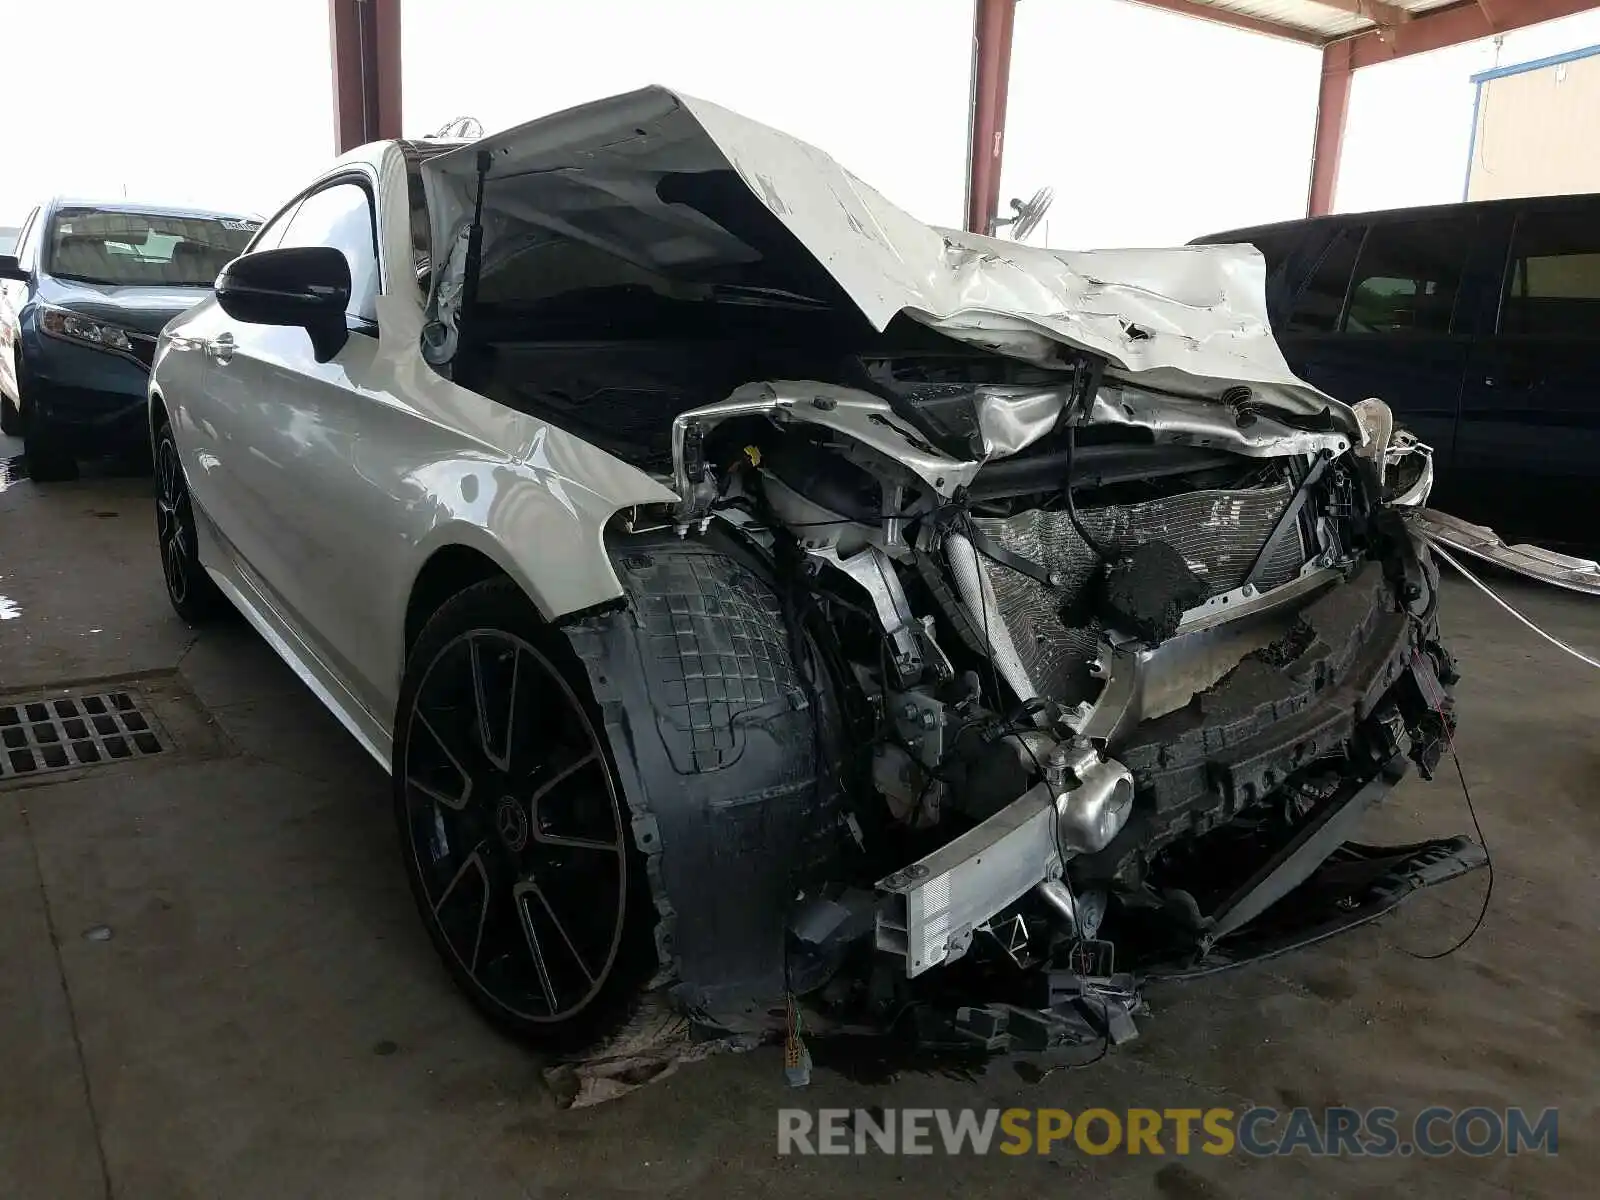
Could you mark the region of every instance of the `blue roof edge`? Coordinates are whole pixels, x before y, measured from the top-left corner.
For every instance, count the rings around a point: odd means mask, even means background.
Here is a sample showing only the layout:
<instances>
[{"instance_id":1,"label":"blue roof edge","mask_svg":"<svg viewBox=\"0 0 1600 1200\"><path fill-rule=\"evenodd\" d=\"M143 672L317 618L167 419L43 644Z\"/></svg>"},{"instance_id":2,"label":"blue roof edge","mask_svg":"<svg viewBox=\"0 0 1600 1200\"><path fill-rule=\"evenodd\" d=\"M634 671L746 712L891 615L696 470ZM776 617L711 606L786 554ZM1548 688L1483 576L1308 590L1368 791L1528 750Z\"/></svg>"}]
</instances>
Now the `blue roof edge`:
<instances>
[{"instance_id":1,"label":"blue roof edge","mask_svg":"<svg viewBox=\"0 0 1600 1200\"><path fill-rule=\"evenodd\" d=\"M1495 68L1470 76L1470 82L1477 84L1490 80L1542 69L1582 59L1600 54L1600 44L1598 44L1531 61Z\"/></svg>"}]
</instances>

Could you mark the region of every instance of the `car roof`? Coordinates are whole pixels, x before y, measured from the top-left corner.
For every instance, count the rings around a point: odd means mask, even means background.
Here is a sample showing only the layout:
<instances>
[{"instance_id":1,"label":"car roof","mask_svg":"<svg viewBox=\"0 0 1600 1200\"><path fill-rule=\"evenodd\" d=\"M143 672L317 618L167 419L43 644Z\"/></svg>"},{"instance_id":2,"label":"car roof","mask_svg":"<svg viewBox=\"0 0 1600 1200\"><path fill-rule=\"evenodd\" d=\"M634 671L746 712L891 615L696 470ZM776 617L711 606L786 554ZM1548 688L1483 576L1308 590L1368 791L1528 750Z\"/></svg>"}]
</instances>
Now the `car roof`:
<instances>
[{"instance_id":1,"label":"car roof","mask_svg":"<svg viewBox=\"0 0 1600 1200\"><path fill-rule=\"evenodd\" d=\"M1190 244L1237 242L1249 241L1253 237L1320 225L1336 225L1408 217L1444 216L1502 208L1535 200L1590 201L1600 202L1600 193L1582 193L1569 195L1521 197L1397 208L1322 215L1244 227L1203 235L1192 240Z\"/></svg>"},{"instance_id":2,"label":"car roof","mask_svg":"<svg viewBox=\"0 0 1600 1200\"><path fill-rule=\"evenodd\" d=\"M52 212L64 208L85 208L109 212L119 212L207 219L235 219L246 218L248 214L232 211L155 203L146 203L133 200L99 200L79 197L57 196L46 203L45 209Z\"/></svg>"}]
</instances>

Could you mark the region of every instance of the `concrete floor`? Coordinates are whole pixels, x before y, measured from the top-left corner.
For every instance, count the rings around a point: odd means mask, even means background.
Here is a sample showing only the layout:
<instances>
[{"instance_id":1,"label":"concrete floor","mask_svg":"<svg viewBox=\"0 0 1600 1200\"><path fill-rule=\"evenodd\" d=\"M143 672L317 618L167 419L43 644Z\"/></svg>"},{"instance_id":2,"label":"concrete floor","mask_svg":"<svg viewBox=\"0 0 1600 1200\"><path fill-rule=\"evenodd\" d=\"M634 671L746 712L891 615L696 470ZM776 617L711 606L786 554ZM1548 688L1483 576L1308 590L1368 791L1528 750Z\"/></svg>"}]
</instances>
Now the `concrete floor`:
<instances>
[{"instance_id":1,"label":"concrete floor","mask_svg":"<svg viewBox=\"0 0 1600 1200\"><path fill-rule=\"evenodd\" d=\"M776 1049L708 1060L617 1103L584 1111L560 1111L541 1081L540 1062L487 1030L452 991L413 913L386 804L386 779L241 621L193 633L168 610L156 559L148 479L104 477L45 487L0 481L0 613L0 691L20 693L115 677L140 687L178 745L174 753L0 790L0 1195L45 1200L217 1197L810 1196L1055 1196L1076 1185L1119 1197L1581 1195L1600 1164L1594 1124L1600 1081L1600 960L1593 951L1600 892L1600 675L1562 657L1459 585L1445 596L1444 628L1462 663L1460 751L1500 873L1484 931L1456 956L1428 963L1405 955L1445 947L1472 923L1484 874L1437 888L1391 918L1325 946L1227 976L1153 991L1141 1038L1091 1067L1030 1084L1004 1062L972 1081L915 1073L868 1085L822 1069L807 1093L787 1090ZM1426 1159L1088 1158L1068 1148L1041 1159L778 1158L776 1108L884 1106L1245 1107L1253 1105L1560 1106L1560 1156ZM1471 830L1453 773L1430 785L1411 779L1375 820L1402 837ZM1507 584L1525 610L1590 650L1600 647L1600 603Z\"/></svg>"}]
</instances>

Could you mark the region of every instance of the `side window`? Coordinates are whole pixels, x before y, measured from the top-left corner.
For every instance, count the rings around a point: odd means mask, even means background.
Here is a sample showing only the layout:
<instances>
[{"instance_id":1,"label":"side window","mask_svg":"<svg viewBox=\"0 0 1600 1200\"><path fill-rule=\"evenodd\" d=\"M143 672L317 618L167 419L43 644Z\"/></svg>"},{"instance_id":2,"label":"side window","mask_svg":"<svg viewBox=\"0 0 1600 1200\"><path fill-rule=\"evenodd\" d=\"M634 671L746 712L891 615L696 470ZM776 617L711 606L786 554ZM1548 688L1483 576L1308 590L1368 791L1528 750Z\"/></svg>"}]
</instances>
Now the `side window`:
<instances>
[{"instance_id":1,"label":"side window","mask_svg":"<svg viewBox=\"0 0 1600 1200\"><path fill-rule=\"evenodd\" d=\"M1501 305L1500 333L1600 341L1600 219L1595 214L1569 210L1526 211L1519 216L1513 239L1506 295Z\"/></svg>"},{"instance_id":2,"label":"side window","mask_svg":"<svg viewBox=\"0 0 1600 1200\"><path fill-rule=\"evenodd\" d=\"M1471 217L1393 222L1374 225L1366 238L1356 268L1343 327L1346 332L1402 335L1415 333L1448 334L1463 268L1475 224Z\"/></svg>"},{"instance_id":3,"label":"side window","mask_svg":"<svg viewBox=\"0 0 1600 1200\"><path fill-rule=\"evenodd\" d=\"M262 228L250 244L249 252L265 251L278 248L289 224L299 207L299 202L295 201L289 205Z\"/></svg>"},{"instance_id":4,"label":"side window","mask_svg":"<svg viewBox=\"0 0 1600 1200\"><path fill-rule=\"evenodd\" d=\"M380 289L374 220L368 193L364 187L354 182L339 182L312 193L305 198L289 222L280 244L282 248L309 246L331 246L343 252L350 267L352 290L349 315L368 321L376 321L375 300Z\"/></svg>"},{"instance_id":5,"label":"side window","mask_svg":"<svg viewBox=\"0 0 1600 1200\"><path fill-rule=\"evenodd\" d=\"M1294 299L1285 333L1330 333L1337 330L1356 257L1365 229L1359 226L1343 229L1337 232Z\"/></svg>"}]
</instances>

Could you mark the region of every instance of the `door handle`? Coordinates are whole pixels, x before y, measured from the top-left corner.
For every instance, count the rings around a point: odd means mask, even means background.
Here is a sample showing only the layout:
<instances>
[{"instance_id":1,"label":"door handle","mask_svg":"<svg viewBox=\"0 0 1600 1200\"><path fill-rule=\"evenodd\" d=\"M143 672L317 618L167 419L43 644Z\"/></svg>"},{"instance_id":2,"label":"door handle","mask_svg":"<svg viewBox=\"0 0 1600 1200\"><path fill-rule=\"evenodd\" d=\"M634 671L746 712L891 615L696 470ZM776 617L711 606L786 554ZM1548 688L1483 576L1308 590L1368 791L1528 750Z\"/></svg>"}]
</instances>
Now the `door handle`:
<instances>
[{"instance_id":1,"label":"door handle","mask_svg":"<svg viewBox=\"0 0 1600 1200\"><path fill-rule=\"evenodd\" d=\"M1486 375L1483 380L1483 385L1487 388L1496 388L1526 390L1541 385L1543 376L1536 373L1525 373L1509 372L1498 375Z\"/></svg>"},{"instance_id":2,"label":"door handle","mask_svg":"<svg viewBox=\"0 0 1600 1200\"><path fill-rule=\"evenodd\" d=\"M224 332L205 344L205 351L208 357L221 364L225 364L232 360L236 347L234 338L231 333Z\"/></svg>"}]
</instances>

